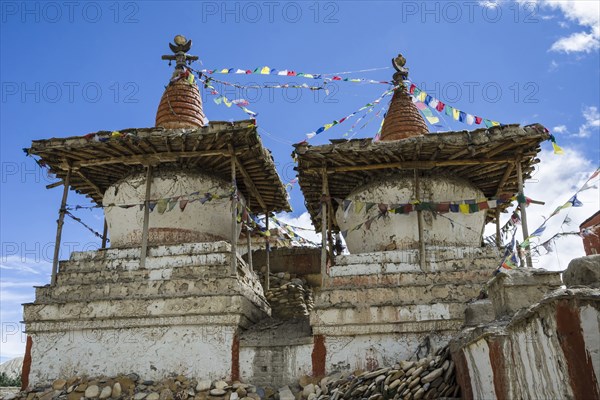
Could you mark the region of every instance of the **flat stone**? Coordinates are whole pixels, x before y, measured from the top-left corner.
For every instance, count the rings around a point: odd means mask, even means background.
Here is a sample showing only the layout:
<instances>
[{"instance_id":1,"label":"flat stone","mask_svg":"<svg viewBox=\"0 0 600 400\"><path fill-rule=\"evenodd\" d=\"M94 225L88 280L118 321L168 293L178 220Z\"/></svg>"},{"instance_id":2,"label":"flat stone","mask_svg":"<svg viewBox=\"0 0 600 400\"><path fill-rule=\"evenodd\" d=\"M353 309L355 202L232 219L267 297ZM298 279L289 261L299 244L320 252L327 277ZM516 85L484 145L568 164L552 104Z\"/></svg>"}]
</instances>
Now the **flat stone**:
<instances>
[{"instance_id":1,"label":"flat stone","mask_svg":"<svg viewBox=\"0 0 600 400\"><path fill-rule=\"evenodd\" d=\"M230 395L229 400L238 400L239 398L239 394L238 396L237 392L232 392Z\"/></svg>"},{"instance_id":2,"label":"flat stone","mask_svg":"<svg viewBox=\"0 0 600 400\"><path fill-rule=\"evenodd\" d=\"M90 398L96 397L99 395L100 391L99 387L96 385L90 385L85 391L85 397Z\"/></svg>"},{"instance_id":3,"label":"flat stone","mask_svg":"<svg viewBox=\"0 0 600 400\"><path fill-rule=\"evenodd\" d=\"M80 400L83 398L84 398L81 392L72 392L67 395L67 400Z\"/></svg>"},{"instance_id":4,"label":"flat stone","mask_svg":"<svg viewBox=\"0 0 600 400\"><path fill-rule=\"evenodd\" d=\"M141 400L146 398L147 394L148 393L140 392L138 393L136 393L133 398L135 400Z\"/></svg>"},{"instance_id":5,"label":"flat stone","mask_svg":"<svg viewBox=\"0 0 600 400\"><path fill-rule=\"evenodd\" d=\"M421 380L422 383L429 383L433 381L442 375L444 371L443 368L438 368L428 374L424 377Z\"/></svg>"},{"instance_id":6,"label":"flat stone","mask_svg":"<svg viewBox=\"0 0 600 400\"><path fill-rule=\"evenodd\" d=\"M118 382L117 382L113 385L112 392L113 397L118 397L121 395L122 391L121 384Z\"/></svg>"},{"instance_id":7,"label":"flat stone","mask_svg":"<svg viewBox=\"0 0 600 400\"><path fill-rule=\"evenodd\" d=\"M160 395L158 393L152 392L154 393L151 393L144 399L149 400L158 400L160 399Z\"/></svg>"},{"instance_id":8,"label":"flat stone","mask_svg":"<svg viewBox=\"0 0 600 400\"><path fill-rule=\"evenodd\" d=\"M303 393L304 397L308 397L309 395L310 394L315 393L315 385L311 383L310 383L303 388Z\"/></svg>"},{"instance_id":9,"label":"flat stone","mask_svg":"<svg viewBox=\"0 0 600 400\"><path fill-rule=\"evenodd\" d=\"M55 390L62 390L65 386L66 384L66 380L62 379L56 379L52 384L52 388Z\"/></svg>"},{"instance_id":10,"label":"flat stone","mask_svg":"<svg viewBox=\"0 0 600 400\"><path fill-rule=\"evenodd\" d=\"M210 380L205 380L207 379L198 381L198 383L196 387L196 391L198 392L207 391L212 387L212 381Z\"/></svg>"},{"instance_id":11,"label":"flat stone","mask_svg":"<svg viewBox=\"0 0 600 400\"><path fill-rule=\"evenodd\" d=\"M101 399L105 399L110 397L112 393L112 388L109 386L105 386L101 391L99 397Z\"/></svg>"},{"instance_id":12,"label":"flat stone","mask_svg":"<svg viewBox=\"0 0 600 400\"><path fill-rule=\"evenodd\" d=\"M227 391L223 389L216 388L211 390L210 391L210 395L215 396L224 396L227 392Z\"/></svg>"},{"instance_id":13,"label":"flat stone","mask_svg":"<svg viewBox=\"0 0 600 400\"><path fill-rule=\"evenodd\" d=\"M295 396L293 394L288 386L285 386L279 389L279 399L282 400L296 400Z\"/></svg>"},{"instance_id":14,"label":"flat stone","mask_svg":"<svg viewBox=\"0 0 600 400\"><path fill-rule=\"evenodd\" d=\"M227 382L220 380L221 381L217 381L214 383L214 387L217 389L224 389L228 387L229 386Z\"/></svg>"}]
</instances>

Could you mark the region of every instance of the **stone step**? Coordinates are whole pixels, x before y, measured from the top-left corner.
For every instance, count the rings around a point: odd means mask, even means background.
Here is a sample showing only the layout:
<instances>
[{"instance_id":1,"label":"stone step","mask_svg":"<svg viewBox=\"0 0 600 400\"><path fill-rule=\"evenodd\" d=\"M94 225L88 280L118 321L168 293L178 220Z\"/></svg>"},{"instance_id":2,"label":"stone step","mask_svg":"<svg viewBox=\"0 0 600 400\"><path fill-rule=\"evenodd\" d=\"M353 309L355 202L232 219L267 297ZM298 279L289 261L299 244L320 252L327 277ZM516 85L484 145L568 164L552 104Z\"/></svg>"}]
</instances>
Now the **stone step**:
<instances>
[{"instance_id":1,"label":"stone step","mask_svg":"<svg viewBox=\"0 0 600 400\"><path fill-rule=\"evenodd\" d=\"M123 319L132 319L157 318L179 316L209 315L216 316L223 314L233 314L244 315L254 313L258 310L255 303L245 295L233 292L228 294L205 296L197 296L183 295L176 297L166 297L135 299L101 299L90 301L78 301L54 303L32 303L24 304L23 317L29 333L35 323L48 323L59 324L71 321L76 324L81 324L79 329L85 329L90 322L98 320L113 322ZM261 312L270 312L267 303Z\"/></svg>"},{"instance_id":2,"label":"stone step","mask_svg":"<svg viewBox=\"0 0 600 400\"><path fill-rule=\"evenodd\" d=\"M401 250L374 252L356 254L340 255L335 258L335 265L372 264L378 264L393 263L402 264L419 265L419 250ZM425 250L425 258L427 263L437 263L456 260L476 260L484 258L493 258L497 259L501 256L498 250L494 247L479 247L475 248L469 247L451 247L427 246Z\"/></svg>"},{"instance_id":3,"label":"stone step","mask_svg":"<svg viewBox=\"0 0 600 400\"><path fill-rule=\"evenodd\" d=\"M231 253L215 253L213 254L181 254L154 256L146 257L146 269L155 269L194 265L204 265L208 266L217 265L229 265L231 258ZM139 258L130 257L122 258L115 258L73 259L73 256L69 261L60 261L59 271L64 272L79 272L105 270L116 270L131 271L140 269L140 262Z\"/></svg>"},{"instance_id":4,"label":"stone step","mask_svg":"<svg viewBox=\"0 0 600 400\"><path fill-rule=\"evenodd\" d=\"M251 291L259 297L263 294L255 292L253 287L235 278L227 277L218 277L190 279L172 278L165 280L146 280L107 282L103 283L93 282L67 285L61 284L54 286L36 287L36 303L55 303L79 301L88 301L115 299L143 299L191 296L203 296L226 295Z\"/></svg>"},{"instance_id":5,"label":"stone step","mask_svg":"<svg viewBox=\"0 0 600 400\"><path fill-rule=\"evenodd\" d=\"M466 304L462 302L441 302L432 304L363 306L354 308L332 308L315 310L311 315L311 324L318 326L331 326L333 327L347 325L394 324L414 322L435 321L464 320L464 313L466 308Z\"/></svg>"},{"instance_id":6,"label":"stone step","mask_svg":"<svg viewBox=\"0 0 600 400\"><path fill-rule=\"evenodd\" d=\"M102 284L107 283L119 284L125 282L150 280L179 279L201 280L221 276L230 276L230 267L229 263L216 265L194 265L169 267L153 269L137 269L133 270L115 269L108 269L101 266L96 269L88 269L80 270L71 268L61 269L57 276L57 285L68 285L88 283Z\"/></svg>"},{"instance_id":7,"label":"stone step","mask_svg":"<svg viewBox=\"0 0 600 400\"><path fill-rule=\"evenodd\" d=\"M170 245L152 246L148 248L147 257L160 257L177 255L196 254L230 253L231 249L230 243L223 241L216 242L196 243L187 243L175 245ZM72 252L69 260L74 261L108 260L115 259L139 259L141 250L140 247L135 247L131 248L111 248L103 250L97 250L81 252Z\"/></svg>"},{"instance_id":8,"label":"stone step","mask_svg":"<svg viewBox=\"0 0 600 400\"><path fill-rule=\"evenodd\" d=\"M470 283L460 282L453 285L447 284L436 284L417 286L393 287L384 287L338 288L316 292L314 310L338 307L356 307L360 305L368 306L385 305L395 305L428 304L448 302L466 302L478 296L482 287L482 283Z\"/></svg>"},{"instance_id":9,"label":"stone step","mask_svg":"<svg viewBox=\"0 0 600 400\"><path fill-rule=\"evenodd\" d=\"M444 284L454 285L458 282L462 282L479 283L483 284L492 278L492 274L489 268L484 269L426 273L421 271L383 274L353 275L339 275L326 278L324 286L321 291L323 293L334 290L345 289L345 288L352 289L367 287L371 288L378 287L421 286L437 285Z\"/></svg>"}]
</instances>

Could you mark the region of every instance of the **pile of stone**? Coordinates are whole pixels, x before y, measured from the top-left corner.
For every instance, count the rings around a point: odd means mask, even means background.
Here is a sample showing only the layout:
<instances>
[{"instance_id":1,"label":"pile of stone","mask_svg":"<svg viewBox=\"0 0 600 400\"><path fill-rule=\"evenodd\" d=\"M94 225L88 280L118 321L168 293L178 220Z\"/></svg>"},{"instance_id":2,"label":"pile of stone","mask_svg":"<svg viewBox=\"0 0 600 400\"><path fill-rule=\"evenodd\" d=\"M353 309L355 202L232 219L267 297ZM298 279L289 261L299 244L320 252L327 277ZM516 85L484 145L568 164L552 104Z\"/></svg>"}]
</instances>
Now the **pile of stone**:
<instances>
[{"instance_id":1,"label":"pile of stone","mask_svg":"<svg viewBox=\"0 0 600 400\"><path fill-rule=\"evenodd\" d=\"M297 277L295 274L283 273L270 274L270 288L265 295L267 300L271 306L272 312L272 317L280 319L290 319L307 316L314 306L313 293L312 289L308 286L305 279Z\"/></svg>"},{"instance_id":2,"label":"pile of stone","mask_svg":"<svg viewBox=\"0 0 600 400\"><path fill-rule=\"evenodd\" d=\"M145 400L207 400L211 399L220 400L259 400L265 397L264 389L258 388L252 385L236 382L231 383L221 380L214 381L189 379L181 375L172 377L158 381L144 380L134 373L111 378L96 378L74 377L67 379L58 379L49 386L34 387L31 391L14 394L4 398L6 400L45 400L64 399L69 400L92 399L122 399Z\"/></svg>"},{"instance_id":3,"label":"pile of stone","mask_svg":"<svg viewBox=\"0 0 600 400\"><path fill-rule=\"evenodd\" d=\"M449 349L447 346L437 351L434 355L415 361L403 361L391 368L383 368L370 372L361 372L354 374L347 374L335 373L328 376L315 383L308 383L303 386L302 398L310 400L318 400L365 399L371 400L392 399L424 399L459 398L460 388L456 381L454 364L449 355Z\"/></svg>"}]
</instances>

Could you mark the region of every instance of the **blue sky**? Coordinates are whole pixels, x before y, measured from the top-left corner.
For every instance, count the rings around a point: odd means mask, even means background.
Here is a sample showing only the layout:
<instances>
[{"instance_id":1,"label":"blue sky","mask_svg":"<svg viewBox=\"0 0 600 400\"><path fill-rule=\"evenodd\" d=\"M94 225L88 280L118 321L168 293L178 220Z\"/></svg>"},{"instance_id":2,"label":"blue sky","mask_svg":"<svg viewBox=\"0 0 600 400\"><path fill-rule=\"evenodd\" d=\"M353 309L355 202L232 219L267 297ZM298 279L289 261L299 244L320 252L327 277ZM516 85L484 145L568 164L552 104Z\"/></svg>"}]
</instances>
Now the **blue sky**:
<instances>
[{"instance_id":1,"label":"blue sky","mask_svg":"<svg viewBox=\"0 0 600 400\"><path fill-rule=\"evenodd\" d=\"M170 52L167 45L177 33L194 40L191 53L201 57L195 69L231 68L252 69L261 66L311 73L355 72L343 76L387 81L391 76L390 60L400 51L405 55L412 80L435 97L466 112L505 123L531 124L537 121L551 130L566 153L563 157L552 155L548 141L542 145L541 164L526 190L533 198L548 201L546 206L531 211L531 225L539 224L552 211L554 202L563 203L599 164L600 82L598 2L552 2L543 0L526 2L416 2L335 1L325 2L176 2L149 1L129 2L1 2L0 75L1 80L0 151L2 168L0 206L0 229L2 248L0 314L2 322L0 361L22 354L25 340L18 334L22 303L33 300L32 284L47 284L61 189L44 189L52 181L20 150L36 139L87 134L94 131L153 126L158 102L172 69L159 57ZM294 178L290 144L301 141L307 133L344 116L379 96L387 86L341 82L331 85L329 94L293 89L223 90L229 99L246 98L251 102L248 108L259 114L257 119L263 142L273 153L284 182ZM60 257L67 258L71 250L95 249L99 240L79 225L66 221ZM565 268L570 258L583 254L579 238L565 238L565 244L539 265L551 269ZM295 83L313 84L318 81L271 76L214 75L219 79L240 84ZM204 92L205 112L209 120L235 120L247 118L241 109L214 104L213 97ZM590 190L582 196L585 207L572 212L572 229L598 209L598 190ZM290 192L294 213L283 218L305 226L308 220L301 193L297 186ZM312 139L313 144L327 143L329 139L342 137L354 123L350 120ZM77 215L97 230L101 230L101 212L80 211ZM373 137L381 120L375 118L354 137ZM447 122L445 130L474 129L464 124ZM71 192L69 204L88 204L87 200Z\"/></svg>"}]
</instances>

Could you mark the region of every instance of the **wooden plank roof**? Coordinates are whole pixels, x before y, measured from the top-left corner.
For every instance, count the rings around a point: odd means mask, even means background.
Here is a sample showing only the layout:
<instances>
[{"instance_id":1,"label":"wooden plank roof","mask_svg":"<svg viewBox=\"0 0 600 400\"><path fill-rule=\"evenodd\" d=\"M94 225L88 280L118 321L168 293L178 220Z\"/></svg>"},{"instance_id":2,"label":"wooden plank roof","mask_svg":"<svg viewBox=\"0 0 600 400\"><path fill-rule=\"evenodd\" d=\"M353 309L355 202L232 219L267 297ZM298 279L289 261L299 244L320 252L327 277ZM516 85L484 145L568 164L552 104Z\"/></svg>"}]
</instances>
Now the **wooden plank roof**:
<instances>
[{"instance_id":1,"label":"wooden plank roof","mask_svg":"<svg viewBox=\"0 0 600 400\"><path fill-rule=\"evenodd\" d=\"M550 138L548 130L541 125L535 124L530 126L508 125L470 131L461 131L431 134L394 141L374 142L370 139L332 140L331 144L315 146L304 143L296 145L292 156L297 158L299 183L305 198L305 203L316 229L320 231L320 219L319 215L322 195L322 170L327 169L330 197L346 199L354 189L383 174L401 170L425 170L425 174L441 173L454 175L465 179L481 190L487 198L517 193L517 171L515 167L517 160L521 163L524 179L529 178L534 167L539 161L536 157L540 149L540 143ZM502 211L511 205L506 203L501 205ZM334 230L339 231L334 219ZM334 212L338 205L333 201Z\"/></svg>"},{"instance_id":2,"label":"wooden plank roof","mask_svg":"<svg viewBox=\"0 0 600 400\"><path fill-rule=\"evenodd\" d=\"M116 134L106 131L80 136L33 141L28 153L39 157L41 163L47 165L58 178L64 179L70 166L73 170L70 186L76 191L91 198L96 204L101 204L103 194L107 188L131 173L142 169L144 165L151 164L158 167L175 167L213 174L227 181L231 181L231 153L235 152L238 188L246 198L250 200L249 206L254 212L273 211L290 211L285 188L276 170L272 155L268 149L264 148L253 121L244 120L233 122L212 121L207 126L195 129L165 129L160 127L122 130Z\"/></svg>"}]
</instances>

